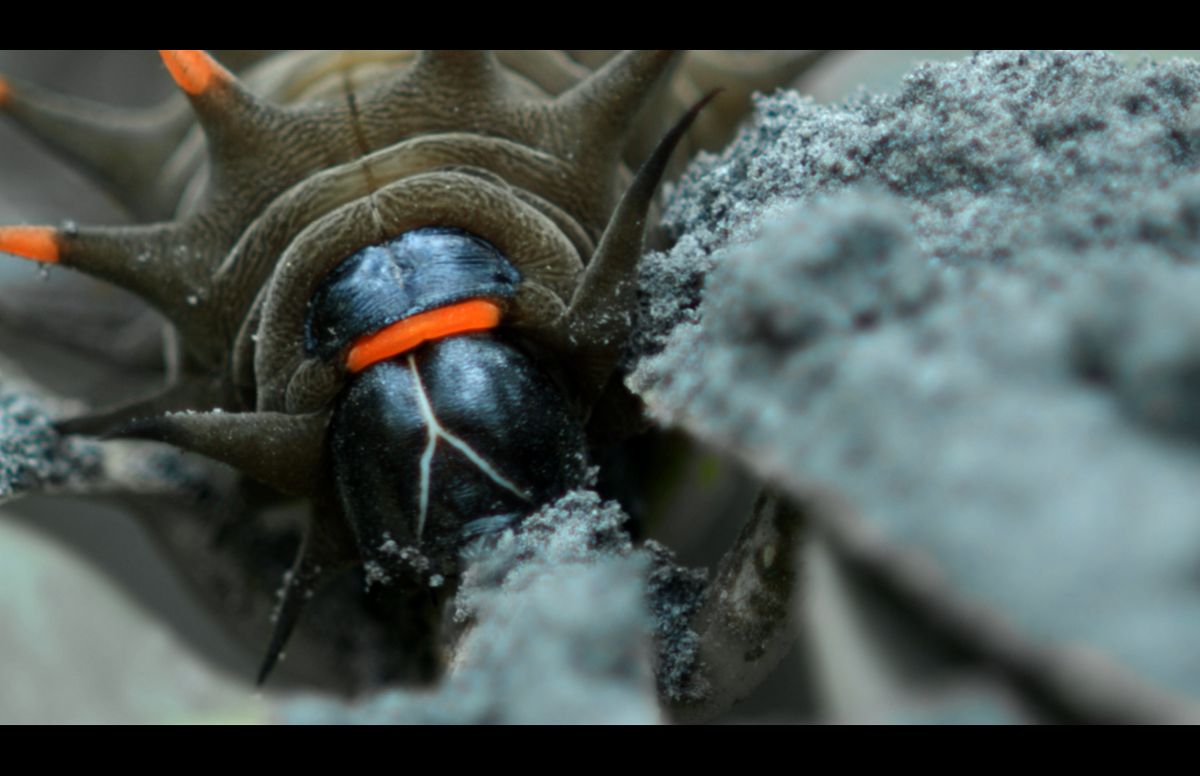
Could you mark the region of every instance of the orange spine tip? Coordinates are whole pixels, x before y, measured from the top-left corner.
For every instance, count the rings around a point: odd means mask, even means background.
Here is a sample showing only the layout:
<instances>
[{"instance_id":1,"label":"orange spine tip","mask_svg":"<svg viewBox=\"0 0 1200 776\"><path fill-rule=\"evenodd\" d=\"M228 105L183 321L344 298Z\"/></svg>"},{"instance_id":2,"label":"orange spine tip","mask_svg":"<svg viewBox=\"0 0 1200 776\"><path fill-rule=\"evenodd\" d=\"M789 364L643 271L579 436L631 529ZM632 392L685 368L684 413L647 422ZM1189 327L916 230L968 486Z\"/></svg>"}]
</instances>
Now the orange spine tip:
<instances>
[{"instance_id":1,"label":"orange spine tip","mask_svg":"<svg viewBox=\"0 0 1200 776\"><path fill-rule=\"evenodd\" d=\"M15 227L0 227L0 251L43 263L58 263L60 256L60 247L57 230L47 227L13 226Z\"/></svg>"},{"instance_id":2,"label":"orange spine tip","mask_svg":"<svg viewBox=\"0 0 1200 776\"><path fill-rule=\"evenodd\" d=\"M12 97L12 91L9 82L2 76L0 76L0 109L4 108Z\"/></svg>"},{"instance_id":3,"label":"orange spine tip","mask_svg":"<svg viewBox=\"0 0 1200 776\"><path fill-rule=\"evenodd\" d=\"M214 85L231 80L230 74L203 50L159 50L164 63L176 84L188 95L197 96L209 91Z\"/></svg>"},{"instance_id":4,"label":"orange spine tip","mask_svg":"<svg viewBox=\"0 0 1200 776\"><path fill-rule=\"evenodd\" d=\"M489 330L497 327L501 319L501 310L495 303L476 299L422 313L400 321L378 332L361 338L355 342L348 356L346 366L351 373L358 373L372 365L412 350L423 343L455 335Z\"/></svg>"}]
</instances>

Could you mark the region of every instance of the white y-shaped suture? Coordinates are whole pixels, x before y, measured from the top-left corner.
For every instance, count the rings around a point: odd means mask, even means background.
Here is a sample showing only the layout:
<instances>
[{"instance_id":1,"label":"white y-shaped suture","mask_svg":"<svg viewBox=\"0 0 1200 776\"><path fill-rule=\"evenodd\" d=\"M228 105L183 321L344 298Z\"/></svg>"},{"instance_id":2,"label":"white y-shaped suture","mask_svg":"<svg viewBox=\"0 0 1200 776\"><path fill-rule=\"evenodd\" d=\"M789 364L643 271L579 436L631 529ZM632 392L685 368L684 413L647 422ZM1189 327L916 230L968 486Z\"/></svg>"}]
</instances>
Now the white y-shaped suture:
<instances>
[{"instance_id":1,"label":"white y-shaped suture","mask_svg":"<svg viewBox=\"0 0 1200 776\"><path fill-rule=\"evenodd\" d=\"M420 461L419 513L416 534L418 539L421 538L426 520L431 489L432 462L439 440L443 440L456 449L495 483L525 501L531 501L530 496L512 482L500 474L495 468L464 441L445 429L436 416L418 371L414 356L410 354L406 358L416 386L419 408L428 430L428 441Z\"/></svg>"}]
</instances>

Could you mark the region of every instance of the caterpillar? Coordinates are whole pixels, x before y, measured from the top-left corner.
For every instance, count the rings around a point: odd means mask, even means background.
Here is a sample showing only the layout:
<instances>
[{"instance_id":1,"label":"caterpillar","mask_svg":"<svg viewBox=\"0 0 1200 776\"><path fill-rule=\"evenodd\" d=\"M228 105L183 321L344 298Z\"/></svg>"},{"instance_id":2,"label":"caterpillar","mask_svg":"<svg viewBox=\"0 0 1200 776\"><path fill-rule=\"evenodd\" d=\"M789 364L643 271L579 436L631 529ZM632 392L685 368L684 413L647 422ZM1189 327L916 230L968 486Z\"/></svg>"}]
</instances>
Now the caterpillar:
<instances>
[{"instance_id":1,"label":"caterpillar","mask_svg":"<svg viewBox=\"0 0 1200 776\"><path fill-rule=\"evenodd\" d=\"M151 397L57 423L60 433L164 442L229 465L271 494L265 501L301 499L312 505L303 541L294 552L258 679L265 680L308 606L353 568L388 602L380 637L398 657L358 683L427 678L440 670L433 637L463 541L503 529L584 480L598 446L638 431L606 408L631 402L616 372L636 301L635 276L660 183L699 148L717 148L730 137L753 91L787 83L821 52L543 51L274 51L237 74L204 50L161 50L162 64L182 94L155 110L121 113L0 77L0 112L89 173L143 225L110 227L0 226L0 252L85 273L131 291L166 317L180 361L165 390Z\"/></svg>"}]
</instances>

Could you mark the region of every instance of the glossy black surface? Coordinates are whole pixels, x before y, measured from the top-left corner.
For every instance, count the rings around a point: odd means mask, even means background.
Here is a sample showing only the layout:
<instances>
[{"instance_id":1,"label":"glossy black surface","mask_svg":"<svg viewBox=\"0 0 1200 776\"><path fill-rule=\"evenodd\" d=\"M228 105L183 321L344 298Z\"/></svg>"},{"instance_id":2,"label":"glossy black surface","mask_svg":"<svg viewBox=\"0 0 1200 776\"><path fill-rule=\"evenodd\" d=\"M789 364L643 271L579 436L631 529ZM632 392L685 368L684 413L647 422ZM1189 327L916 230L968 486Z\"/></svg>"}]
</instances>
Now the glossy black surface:
<instances>
[{"instance_id":1,"label":"glossy black surface","mask_svg":"<svg viewBox=\"0 0 1200 776\"><path fill-rule=\"evenodd\" d=\"M372 333L407 317L460 301L473 298L506 299L513 296L521 279L520 274L493 245L463 230L440 227L431 227L410 232L381 245L368 247L351 256L332 272L311 300L305 330L305 347L309 355L329 359L359 336Z\"/></svg>"},{"instance_id":2,"label":"glossy black surface","mask_svg":"<svg viewBox=\"0 0 1200 776\"><path fill-rule=\"evenodd\" d=\"M418 544L427 556L453 564L461 542L473 535L502 528L582 482L585 469L585 442L582 428L570 411L560 389L528 356L492 333L451 338L427 344L407 355L380 363L355 377L338 401L331 431L335 475L342 506L356 534L363 560L387 567L393 560L389 538L400 547ZM445 438L439 439L429 466L428 508L420 535L422 460L429 448L432 416L443 430L458 439L522 495L503 485Z\"/></svg>"}]
</instances>

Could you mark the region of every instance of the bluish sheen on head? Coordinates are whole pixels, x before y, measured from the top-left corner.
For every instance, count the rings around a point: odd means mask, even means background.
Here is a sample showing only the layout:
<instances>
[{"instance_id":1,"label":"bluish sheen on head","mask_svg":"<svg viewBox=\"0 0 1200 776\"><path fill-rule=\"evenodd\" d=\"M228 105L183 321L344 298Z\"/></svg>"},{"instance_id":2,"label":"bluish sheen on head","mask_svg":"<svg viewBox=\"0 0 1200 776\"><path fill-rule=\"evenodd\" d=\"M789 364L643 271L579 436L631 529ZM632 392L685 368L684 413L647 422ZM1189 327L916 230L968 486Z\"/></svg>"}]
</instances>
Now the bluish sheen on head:
<instances>
[{"instance_id":1,"label":"bluish sheen on head","mask_svg":"<svg viewBox=\"0 0 1200 776\"><path fill-rule=\"evenodd\" d=\"M445 227L429 227L409 232L380 245L370 246L350 256L330 274L310 302L305 329L305 349L310 356L330 359L354 340L416 314L468 299L508 299L514 296L522 276L493 245L463 230Z\"/></svg>"}]
</instances>

